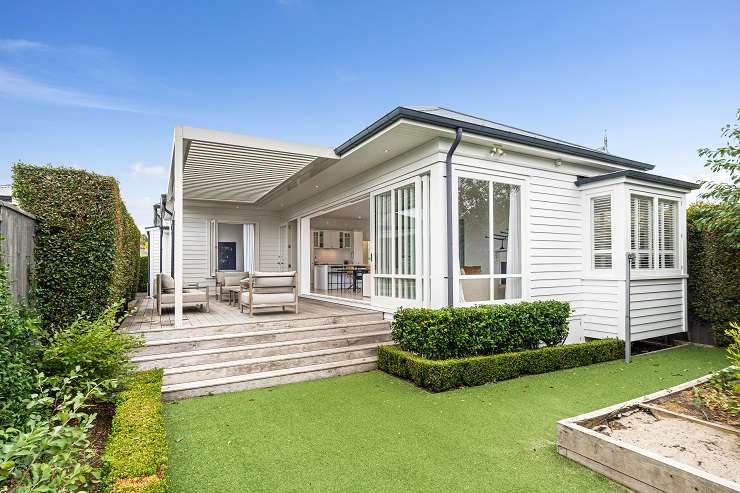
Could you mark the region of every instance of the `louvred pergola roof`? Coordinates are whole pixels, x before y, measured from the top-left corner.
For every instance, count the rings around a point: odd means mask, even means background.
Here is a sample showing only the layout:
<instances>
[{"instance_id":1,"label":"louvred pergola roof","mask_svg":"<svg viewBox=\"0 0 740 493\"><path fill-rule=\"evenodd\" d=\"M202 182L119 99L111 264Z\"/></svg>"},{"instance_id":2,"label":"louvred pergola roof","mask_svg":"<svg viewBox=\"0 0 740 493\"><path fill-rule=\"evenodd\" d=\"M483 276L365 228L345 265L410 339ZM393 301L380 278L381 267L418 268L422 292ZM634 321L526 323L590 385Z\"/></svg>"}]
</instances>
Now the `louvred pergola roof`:
<instances>
[{"instance_id":1,"label":"louvred pergola roof","mask_svg":"<svg viewBox=\"0 0 740 493\"><path fill-rule=\"evenodd\" d=\"M253 203L306 166L318 160L339 160L332 148L189 127L180 127L182 132L183 178L183 196L187 199L197 199Z\"/></svg>"}]
</instances>

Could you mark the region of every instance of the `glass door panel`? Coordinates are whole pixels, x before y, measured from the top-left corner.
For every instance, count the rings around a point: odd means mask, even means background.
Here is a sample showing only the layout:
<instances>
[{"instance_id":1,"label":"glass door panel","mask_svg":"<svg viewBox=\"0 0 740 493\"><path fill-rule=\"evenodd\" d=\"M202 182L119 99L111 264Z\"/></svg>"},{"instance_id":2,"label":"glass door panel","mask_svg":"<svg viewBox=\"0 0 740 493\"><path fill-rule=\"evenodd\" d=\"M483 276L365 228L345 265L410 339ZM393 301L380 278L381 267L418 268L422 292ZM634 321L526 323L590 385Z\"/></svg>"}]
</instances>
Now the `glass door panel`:
<instances>
[{"instance_id":1,"label":"glass door panel","mask_svg":"<svg viewBox=\"0 0 740 493\"><path fill-rule=\"evenodd\" d=\"M420 180L416 179L375 194L371 202L373 210L371 215L373 240L373 284L372 303L379 306L392 307L417 305L420 301L420 280L421 246L419 190Z\"/></svg>"}]
</instances>

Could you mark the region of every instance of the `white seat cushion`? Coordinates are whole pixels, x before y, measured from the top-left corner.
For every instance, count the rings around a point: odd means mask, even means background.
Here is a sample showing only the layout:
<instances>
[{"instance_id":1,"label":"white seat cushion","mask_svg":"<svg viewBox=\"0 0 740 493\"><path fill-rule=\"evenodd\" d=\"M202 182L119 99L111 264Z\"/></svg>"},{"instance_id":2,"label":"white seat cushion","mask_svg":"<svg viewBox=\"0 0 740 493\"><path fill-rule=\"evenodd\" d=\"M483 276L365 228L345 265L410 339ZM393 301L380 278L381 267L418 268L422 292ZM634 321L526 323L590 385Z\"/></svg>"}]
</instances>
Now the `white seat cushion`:
<instances>
[{"instance_id":1,"label":"white seat cushion","mask_svg":"<svg viewBox=\"0 0 740 493\"><path fill-rule=\"evenodd\" d=\"M204 303L208 301L206 295L205 291L187 291L183 293L183 303ZM161 303L166 304L174 304L175 300L175 293L166 293L162 294L162 298Z\"/></svg>"},{"instance_id":2,"label":"white seat cushion","mask_svg":"<svg viewBox=\"0 0 740 493\"><path fill-rule=\"evenodd\" d=\"M284 303L288 304L296 301L293 293L283 292L285 293L253 293L253 301L254 305L267 304L279 304ZM245 293L244 303L248 303L249 299L248 294Z\"/></svg>"}]
</instances>

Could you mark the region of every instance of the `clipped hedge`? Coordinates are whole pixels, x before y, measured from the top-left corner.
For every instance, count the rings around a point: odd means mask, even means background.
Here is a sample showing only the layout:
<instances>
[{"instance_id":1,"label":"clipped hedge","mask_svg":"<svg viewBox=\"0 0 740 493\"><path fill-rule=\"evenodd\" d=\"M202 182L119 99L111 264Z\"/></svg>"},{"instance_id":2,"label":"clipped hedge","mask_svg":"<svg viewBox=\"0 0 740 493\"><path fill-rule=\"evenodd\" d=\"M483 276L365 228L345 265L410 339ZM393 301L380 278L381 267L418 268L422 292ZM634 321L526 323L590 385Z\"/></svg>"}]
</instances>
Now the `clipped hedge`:
<instances>
[{"instance_id":1,"label":"clipped hedge","mask_svg":"<svg viewBox=\"0 0 740 493\"><path fill-rule=\"evenodd\" d=\"M378 368L388 373L412 381L417 385L433 392L439 392L463 386L475 386L514 378L524 375L536 374L577 367L619 359L624 355L624 342L616 339L606 339L596 341L486 356L439 360L430 360L403 350L396 346L380 346L378 352Z\"/></svg>"},{"instance_id":2,"label":"clipped hedge","mask_svg":"<svg viewBox=\"0 0 740 493\"><path fill-rule=\"evenodd\" d=\"M707 231L698 226L702 217L719 206L705 203L697 203L687 209L688 271L688 307L692 322L709 327L714 331L718 343L725 346L729 341L724 333L729 327L729 322L740 320L740 264L740 251L734 243L726 238L723 231Z\"/></svg>"},{"instance_id":3,"label":"clipped hedge","mask_svg":"<svg viewBox=\"0 0 740 493\"><path fill-rule=\"evenodd\" d=\"M166 493L166 471L168 459L168 450L162 409L161 392L163 370L157 369L135 374L127 379L124 386L125 390L118 395L111 431L102 459L103 484L107 493Z\"/></svg>"},{"instance_id":4,"label":"clipped hedge","mask_svg":"<svg viewBox=\"0 0 740 493\"><path fill-rule=\"evenodd\" d=\"M113 178L78 169L30 165L18 162L13 167L13 193L25 210L37 216L38 220L33 278L36 308L44 321L53 327L66 327L81 315L93 321L110 305L122 299L132 299L138 283L140 233L122 201L117 181Z\"/></svg>"},{"instance_id":5,"label":"clipped hedge","mask_svg":"<svg viewBox=\"0 0 740 493\"><path fill-rule=\"evenodd\" d=\"M148 283L148 278L149 260L148 256L140 256L139 260L138 281L137 292L141 292L145 293L147 291Z\"/></svg>"},{"instance_id":6,"label":"clipped hedge","mask_svg":"<svg viewBox=\"0 0 740 493\"><path fill-rule=\"evenodd\" d=\"M450 307L438 309L415 308L397 310L392 325L392 336L402 349L430 359L444 359L496 354L537 348L543 344L550 346L562 344L568 333L568 320L571 311L568 303L559 301L536 301L511 304L484 305L472 307Z\"/></svg>"}]
</instances>

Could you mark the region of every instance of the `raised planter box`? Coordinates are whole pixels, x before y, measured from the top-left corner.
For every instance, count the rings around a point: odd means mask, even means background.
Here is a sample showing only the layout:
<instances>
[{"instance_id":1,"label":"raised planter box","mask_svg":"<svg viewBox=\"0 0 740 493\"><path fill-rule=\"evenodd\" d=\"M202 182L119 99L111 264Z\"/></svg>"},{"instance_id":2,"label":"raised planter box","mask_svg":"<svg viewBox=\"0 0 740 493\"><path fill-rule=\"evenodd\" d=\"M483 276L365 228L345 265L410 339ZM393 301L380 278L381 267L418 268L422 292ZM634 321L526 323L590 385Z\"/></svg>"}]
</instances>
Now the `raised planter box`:
<instances>
[{"instance_id":1,"label":"raised planter box","mask_svg":"<svg viewBox=\"0 0 740 493\"><path fill-rule=\"evenodd\" d=\"M733 466L740 457L740 429L668 411L655 406L652 402L705 383L712 377L708 375L653 394L557 422L557 449L559 453L638 492L740 492L740 484L737 480L737 471ZM722 464L716 464L699 461L692 465L680 455L694 451L693 446L697 452L708 454L708 461L718 457ZM668 446L677 451L672 459L657 451ZM736 480L707 471L728 471ZM712 441L701 441L698 435L712 437ZM635 437L625 438L629 431L633 426ZM666 429L675 429L675 433L669 433ZM714 444L713 450L706 443Z\"/></svg>"}]
</instances>

